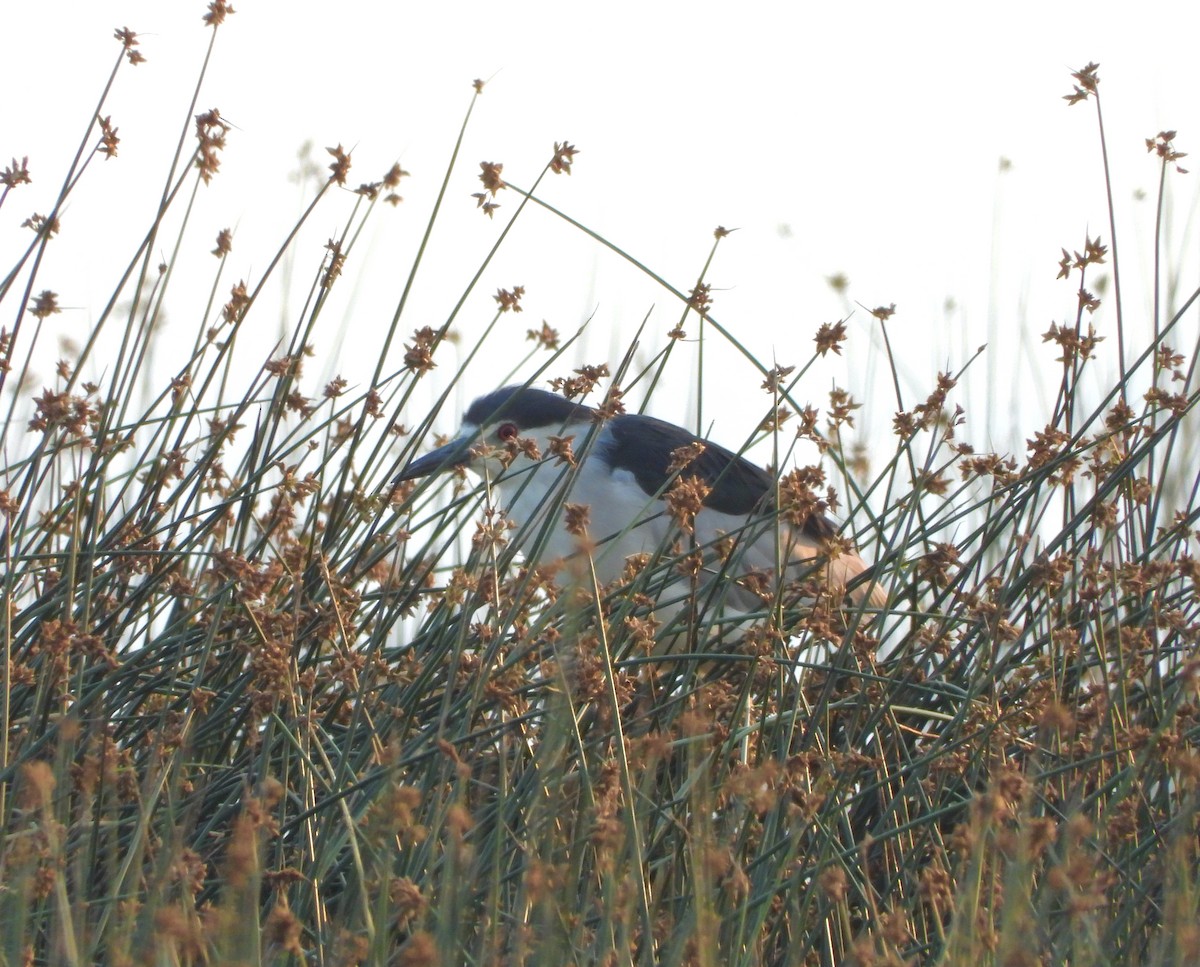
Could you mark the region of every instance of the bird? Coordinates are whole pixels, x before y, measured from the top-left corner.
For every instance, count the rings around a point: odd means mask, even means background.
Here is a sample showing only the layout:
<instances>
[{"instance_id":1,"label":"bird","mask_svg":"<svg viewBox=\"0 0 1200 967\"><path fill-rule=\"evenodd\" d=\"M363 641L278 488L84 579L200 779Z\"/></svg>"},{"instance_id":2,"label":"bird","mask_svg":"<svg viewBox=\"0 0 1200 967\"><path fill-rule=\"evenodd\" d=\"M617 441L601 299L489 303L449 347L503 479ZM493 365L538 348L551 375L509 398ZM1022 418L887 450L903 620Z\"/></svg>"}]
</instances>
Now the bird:
<instances>
[{"instance_id":1,"label":"bird","mask_svg":"<svg viewBox=\"0 0 1200 967\"><path fill-rule=\"evenodd\" d=\"M763 605L751 575L773 574L781 563L789 577L823 568L826 584L845 593L851 604L881 607L887 602L880 586L862 577L867 562L848 544L837 540L837 524L817 509L792 524L776 508L776 477L746 458L674 424L647 415L628 413L612 415L559 394L527 385L511 385L489 392L471 403L454 438L406 465L394 480L395 485L459 469L470 469L487 480L515 528L513 543L530 562L566 569L577 577L593 574L598 585L611 586L626 576L626 561L633 555L661 555L672 560L682 550L700 549L704 563L699 581L707 598L745 610ZM672 511L672 486L696 477L702 486L694 491L694 517ZM678 586L678 568L664 568Z\"/></svg>"}]
</instances>

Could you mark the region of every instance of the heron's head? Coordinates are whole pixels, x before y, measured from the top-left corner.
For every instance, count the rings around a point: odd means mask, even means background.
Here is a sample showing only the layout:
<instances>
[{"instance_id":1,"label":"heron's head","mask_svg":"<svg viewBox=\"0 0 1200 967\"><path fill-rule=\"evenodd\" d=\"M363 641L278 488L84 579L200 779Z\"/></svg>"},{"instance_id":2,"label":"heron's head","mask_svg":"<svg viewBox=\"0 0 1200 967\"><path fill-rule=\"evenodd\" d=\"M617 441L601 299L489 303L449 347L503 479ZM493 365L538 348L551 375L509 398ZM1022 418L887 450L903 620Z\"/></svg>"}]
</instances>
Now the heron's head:
<instances>
[{"instance_id":1,"label":"heron's head","mask_svg":"<svg viewBox=\"0 0 1200 967\"><path fill-rule=\"evenodd\" d=\"M467 410L460 428L450 441L408 464L395 479L397 483L415 479L457 468L468 468L491 478L499 477L517 458L543 459L556 447L554 441L588 429L593 425L593 409L548 391L522 386L509 386L492 392L475 400Z\"/></svg>"}]
</instances>

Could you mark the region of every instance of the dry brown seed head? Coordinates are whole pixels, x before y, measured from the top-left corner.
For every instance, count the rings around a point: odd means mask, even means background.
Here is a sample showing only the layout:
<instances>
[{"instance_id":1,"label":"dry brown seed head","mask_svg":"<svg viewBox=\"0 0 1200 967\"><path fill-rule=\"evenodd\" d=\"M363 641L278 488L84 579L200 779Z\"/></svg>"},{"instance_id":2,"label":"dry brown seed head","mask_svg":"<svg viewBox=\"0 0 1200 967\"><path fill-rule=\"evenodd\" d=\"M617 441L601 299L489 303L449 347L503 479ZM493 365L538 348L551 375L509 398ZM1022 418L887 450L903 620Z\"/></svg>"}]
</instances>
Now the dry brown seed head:
<instances>
[{"instance_id":1,"label":"dry brown seed head","mask_svg":"<svg viewBox=\"0 0 1200 967\"><path fill-rule=\"evenodd\" d=\"M832 324L823 322L814 338L818 353L823 356L832 350L836 354L841 355L841 345L846 339L846 326L843 320Z\"/></svg>"},{"instance_id":2,"label":"dry brown seed head","mask_svg":"<svg viewBox=\"0 0 1200 967\"><path fill-rule=\"evenodd\" d=\"M9 189L21 184L29 184L31 180L28 168L28 156L25 156L19 163L14 156L10 165L0 172L0 186Z\"/></svg>"},{"instance_id":3,"label":"dry brown seed head","mask_svg":"<svg viewBox=\"0 0 1200 967\"><path fill-rule=\"evenodd\" d=\"M62 312L57 303L57 294L49 290L43 290L29 307L29 312L39 319L44 319L50 315Z\"/></svg>"},{"instance_id":4,"label":"dry brown seed head","mask_svg":"<svg viewBox=\"0 0 1200 967\"><path fill-rule=\"evenodd\" d=\"M560 437L551 435L548 439L548 447L547 456L554 456L556 460L556 466L565 464L570 467L574 468L577 464L571 445L574 435Z\"/></svg>"},{"instance_id":5,"label":"dry brown seed head","mask_svg":"<svg viewBox=\"0 0 1200 967\"><path fill-rule=\"evenodd\" d=\"M612 384L608 389L602 402L596 406L594 419L598 422L602 422L624 413L625 409L623 402L623 392L618 385Z\"/></svg>"},{"instance_id":6,"label":"dry brown seed head","mask_svg":"<svg viewBox=\"0 0 1200 967\"><path fill-rule=\"evenodd\" d=\"M711 290L711 285L707 283L698 283L689 294L687 302L688 306L693 310L702 315L708 312L712 305Z\"/></svg>"},{"instance_id":7,"label":"dry brown seed head","mask_svg":"<svg viewBox=\"0 0 1200 967\"><path fill-rule=\"evenodd\" d=\"M1163 161L1164 165L1168 163L1176 163L1176 171L1181 174L1187 173L1187 169L1184 169L1175 162L1188 155L1184 152L1177 151L1172 144L1177 132L1171 129L1170 131L1160 131L1156 138L1146 138L1147 151L1155 151Z\"/></svg>"},{"instance_id":8,"label":"dry brown seed head","mask_svg":"<svg viewBox=\"0 0 1200 967\"><path fill-rule=\"evenodd\" d=\"M215 109L195 116L196 136L198 143L196 165L203 181L207 184L218 171L220 164L218 154L226 145L226 137L230 126L221 118L219 110Z\"/></svg>"},{"instance_id":9,"label":"dry brown seed head","mask_svg":"<svg viewBox=\"0 0 1200 967\"><path fill-rule=\"evenodd\" d=\"M848 891L848 880L845 872L841 866L829 865L821 874L818 881L822 889L832 902L839 903L845 901Z\"/></svg>"},{"instance_id":10,"label":"dry brown seed head","mask_svg":"<svg viewBox=\"0 0 1200 967\"><path fill-rule=\"evenodd\" d=\"M351 156L340 143L335 147L327 147L326 151L335 159L329 166L331 173L330 180L339 185L345 185L347 175L351 167Z\"/></svg>"},{"instance_id":11,"label":"dry brown seed head","mask_svg":"<svg viewBox=\"0 0 1200 967\"><path fill-rule=\"evenodd\" d=\"M479 177L486 191L494 197L502 189L506 187L501 175L503 164L491 162L480 162L481 172Z\"/></svg>"},{"instance_id":12,"label":"dry brown seed head","mask_svg":"<svg viewBox=\"0 0 1200 967\"><path fill-rule=\"evenodd\" d=\"M111 124L111 116L98 117L97 122L101 129L101 140L96 150L105 156L107 160L117 156L120 139L117 133L119 129Z\"/></svg>"},{"instance_id":13,"label":"dry brown seed head","mask_svg":"<svg viewBox=\"0 0 1200 967\"><path fill-rule=\"evenodd\" d=\"M671 475L688 466L701 456L706 450L705 444L701 441L696 441L688 445L672 450L671 459L667 468L667 474Z\"/></svg>"},{"instance_id":14,"label":"dry brown seed head","mask_svg":"<svg viewBox=\"0 0 1200 967\"><path fill-rule=\"evenodd\" d=\"M216 247L212 250L212 254L220 258L226 256L231 251L232 243L232 234L230 228L224 228L218 234L216 240Z\"/></svg>"},{"instance_id":15,"label":"dry brown seed head","mask_svg":"<svg viewBox=\"0 0 1200 967\"><path fill-rule=\"evenodd\" d=\"M782 389L784 381L795 370L795 366L786 366L776 365L769 370L764 381L761 385L763 390L773 395L778 393Z\"/></svg>"},{"instance_id":16,"label":"dry brown seed head","mask_svg":"<svg viewBox=\"0 0 1200 967\"><path fill-rule=\"evenodd\" d=\"M711 490L710 486L701 478L693 476L681 476L675 480L665 496L668 512L684 532L693 534L695 517L702 508Z\"/></svg>"},{"instance_id":17,"label":"dry brown seed head","mask_svg":"<svg viewBox=\"0 0 1200 967\"><path fill-rule=\"evenodd\" d=\"M402 168L399 163L394 163L383 178L383 185L388 188L395 188L399 186L400 182L403 177L409 177L410 173Z\"/></svg>"},{"instance_id":18,"label":"dry brown seed head","mask_svg":"<svg viewBox=\"0 0 1200 967\"><path fill-rule=\"evenodd\" d=\"M549 326L549 325L544 319L540 330L531 329L527 331L527 340L536 342L541 347L552 351L558 349L560 336L557 330Z\"/></svg>"},{"instance_id":19,"label":"dry brown seed head","mask_svg":"<svg viewBox=\"0 0 1200 967\"><path fill-rule=\"evenodd\" d=\"M1087 99L1089 95L1098 93L1098 64L1090 62L1083 69L1072 72L1071 76L1076 82L1072 93L1062 97L1070 106Z\"/></svg>"},{"instance_id":20,"label":"dry brown seed head","mask_svg":"<svg viewBox=\"0 0 1200 967\"><path fill-rule=\"evenodd\" d=\"M279 893L273 906L264 924L264 939L282 951L304 958L305 951L300 942L302 923L289 908L285 893Z\"/></svg>"},{"instance_id":21,"label":"dry brown seed head","mask_svg":"<svg viewBox=\"0 0 1200 967\"><path fill-rule=\"evenodd\" d=\"M550 168L554 173L570 175L574 156L579 150L565 140L561 144L555 141L554 150L554 155L550 163Z\"/></svg>"},{"instance_id":22,"label":"dry brown seed head","mask_svg":"<svg viewBox=\"0 0 1200 967\"><path fill-rule=\"evenodd\" d=\"M133 67L145 61L145 57L136 48L139 43L137 36L129 27L115 29L114 37L122 43L128 61Z\"/></svg>"},{"instance_id":23,"label":"dry brown seed head","mask_svg":"<svg viewBox=\"0 0 1200 967\"><path fill-rule=\"evenodd\" d=\"M420 374L426 373L437 366L432 357L438 341L437 332L430 327L425 327L413 333L413 345L406 345L406 351L404 357L405 366L411 371Z\"/></svg>"},{"instance_id":24,"label":"dry brown seed head","mask_svg":"<svg viewBox=\"0 0 1200 967\"><path fill-rule=\"evenodd\" d=\"M325 248L331 253L320 283L321 287L328 289L340 275L344 266L346 255L343 251L340 240L328 239Z\"/></svg>"},{"instance_id":25,"label":"dry brown seed head","mask_svg":"<svg viewBox=\"0 0 1200 967\"><path fill-rule=\"evenodd\" d=\"M830 392L830 407L827 419L828 424L831 429L835 429L844 424L853 427L854 423L853 411L861 407L846 390L835 386Z\"/></svg>"},{"instance_id":26,"label":"dry brown seed head","mask_svg":"<svg viewBox=\"0 0 1200 967\"><path fill-rule=\"evenodd\" d=\"M389 893L397 924L403 927L423 914L429 905L417 884L408 877L399 877L392 880L389 889Z\"/></svg>"},{"instance_id":27,"label":"dry brown seed head","mask_svg":"<svg viewBox=\"0 0 1200 967\"><path fill-rule=\"evenodd\" d=\"M523 286L515 286L510 290L499 289L493 298L499 305L499 312L505 312L509 311L518 312L523 311L520 303L525 291Z\"/></svg>"},{"instance_id":28,"label":"dry brown seed head","mask_svg":"<svg viewBox=\"0 0 1200 967\"><path fill-rule=\"evenodd\" d=\"M432 935L424 931L419 931L409 936L394 962L400 967L436 967L441 962L438 956L436 943Z\"/></svg>"},{"instance_id":29,"label":"dry brown seed head","mask_svg":"<svg viewBox=\"0 0 1200 967\"><path fill-rule=\"evenodd\" d=\"M21 224L23 228L27 227L43 238L50 238L59 233L60 227L59 217L49 217L35 212Z\"/></svg>"},{"instance_id":30,"label":"dry brown seed head","mask_svg":"<svg viewBox=\"0 0 1200 967\"><path fill-rule=\"evenodd\" d=\"M227 0L210 0L208 7L208 11L202 19L205 24L214 27L218 26L224 22L227 16L233 15L236 11Z\"/></svg>"},{"instance_id":31,"label":"dry brown seed head","mask_svg":"<svg viewBox=\"0 0 1200 967\"><path fill-rule=\"evenodd\" d=\"M586 504L566 503L564 507L564 521L567 532L575 536L582 537L586 535L590 520L590 506Z\"/></svg>"}]
</instances>

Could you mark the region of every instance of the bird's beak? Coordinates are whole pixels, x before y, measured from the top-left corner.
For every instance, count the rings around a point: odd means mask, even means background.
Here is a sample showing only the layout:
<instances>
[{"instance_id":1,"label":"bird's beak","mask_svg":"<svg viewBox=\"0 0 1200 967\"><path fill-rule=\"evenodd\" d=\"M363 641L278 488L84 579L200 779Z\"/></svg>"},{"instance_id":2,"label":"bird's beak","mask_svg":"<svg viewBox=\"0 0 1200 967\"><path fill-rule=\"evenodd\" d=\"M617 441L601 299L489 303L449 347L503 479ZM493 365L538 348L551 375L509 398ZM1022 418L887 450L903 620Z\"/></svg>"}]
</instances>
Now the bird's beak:
<instances>
[{"instance_id":1,"label":"bird's beak","mask_svg":"<svg viewBox=\"0 0 1200 967\"><path fill-rule=\"evenodd\" d=\"M395 479L395 483L416 479L466 465L471 458L471 448L476 441L477 435L461 436L417 459L408 464Z\"/></svg>"}]
</instances>

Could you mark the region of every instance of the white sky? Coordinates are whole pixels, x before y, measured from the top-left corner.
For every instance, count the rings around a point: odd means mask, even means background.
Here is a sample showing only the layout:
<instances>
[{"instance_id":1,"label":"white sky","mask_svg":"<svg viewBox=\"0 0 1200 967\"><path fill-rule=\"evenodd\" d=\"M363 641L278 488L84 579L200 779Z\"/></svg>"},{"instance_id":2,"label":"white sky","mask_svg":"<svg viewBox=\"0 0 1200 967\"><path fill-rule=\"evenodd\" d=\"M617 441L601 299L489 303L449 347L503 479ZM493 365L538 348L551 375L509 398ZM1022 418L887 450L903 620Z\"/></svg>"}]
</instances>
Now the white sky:
<instances>
[{"instance_id":1,"label":"white sky","mask_svg":"<svg viewBox=\"0 0 1200 967\"><path fill-rule=\"evenodd\" d=\"M939 368L957 368L976 346L989 341L991 362L974 369L962 394L977 447L1012 428L1009 403L1022 401L1022 436L1039 427L1038 399L1053 396L1053 368L1029 369L1025 351L1052 360L1039 338L1050 322L1073 320L1073 287L1053 280L1060 247L1081 247L1087 229L1110 243L1094 107L1066 105L1071 70L1098 60L1117 207L1127 316L1146 316L1157 166L1142 142L1164 128L1178 128L1177 146L1200 166L1200 93L1194 69L1200 14L1198 3L628 3L242 2L222 30L197 109L217 108L234 125L218 179L203 193L185 257L197 280L179 280L169 315L190 346L216 260L202 260L219 228L234 227L234 249L221 294L239 277L255 282L306 199L288 177L303 141L354 150L353 185L379 177L397 158L409 172L401 208L377 213L328 312L326 371L362 379L393 309L477 77L491 79L475 111L429 264L401 332L441 323L518 200L509 192L492 223L473 209L479 160L503 162L506 179L529 186L559 140L579 146L573 176L547 180L541 194L687 291L703 263L716 225L733 228L708 276L716 294L712 313L763 358L803 364L816 328L852 308L824 282L834 272L850 277L850 303L898 305L891 330L901 352L908 406L927 393ZM53 288L70 310L52 320L59 332L82 332L95 317L149 220L208 40L196 0L41 0L9 6L0 25L0 164L27 155L35 183L13 194L0 213L0 256L5 266L28 237L16 227L30 212L47 210L119 48L113 27L135 29L148 62L121 74L107 108L122 138L119 158L96 165L63 220L64 231L35 288ZM526 286L525 309L470 378L480 391L493 387L525 349L524 330L545 319L566 334L595 311L582 358L610 363L651 308L650 349L659 347L680 313L664 292L561 222L530 210L458 321L464 340L483 330L497 287ZM886 437L896 405L872 318L856 309L845 359L815 373L800 395L820 404L833 378L866 400L862 421L873 437ZM714 353L704 406L718 439L737 445L764 404L751 371ZM295 256L298 282L310 280L326 238L339 234L354 198L347 193L320 211ZM1195 212L1197 174L1171 175L1175 237ZM688 369L680 368L678 390L651 405L655 415L686 420ZM1200 269L1194 232L1171 259L1190 290ZM1095 315L1101 333L1114 324L1108 305ZM343 323L354 338L336 346ZM312 372L312 394L327 373Z\"/></svg>"}]
</instances>

